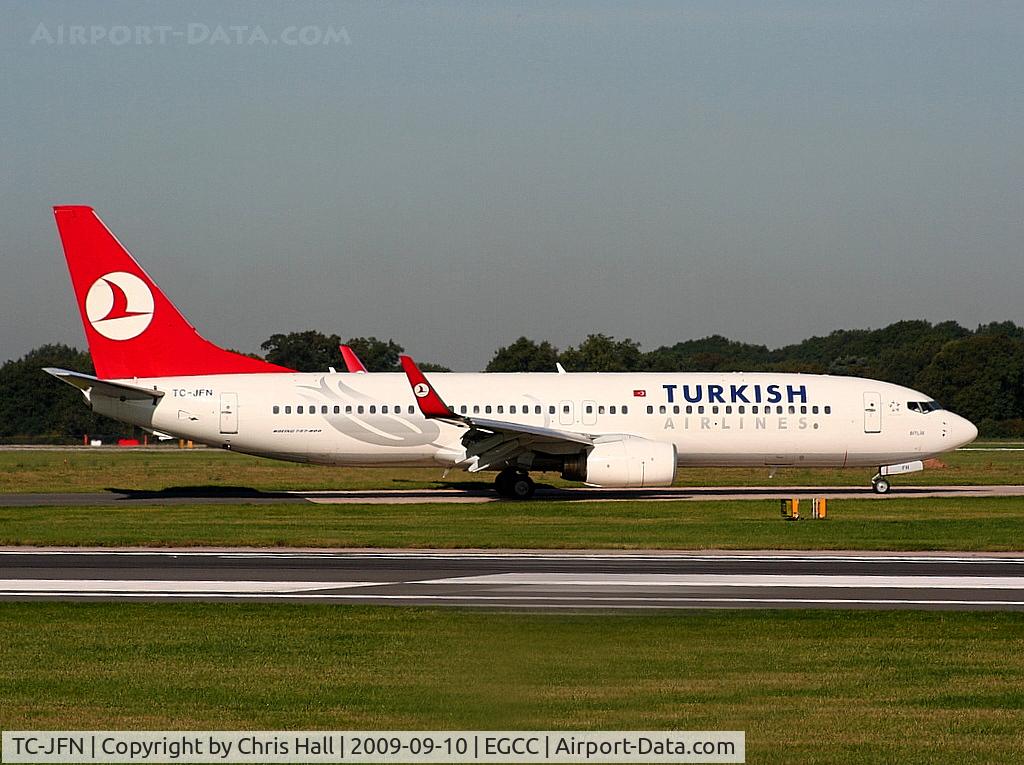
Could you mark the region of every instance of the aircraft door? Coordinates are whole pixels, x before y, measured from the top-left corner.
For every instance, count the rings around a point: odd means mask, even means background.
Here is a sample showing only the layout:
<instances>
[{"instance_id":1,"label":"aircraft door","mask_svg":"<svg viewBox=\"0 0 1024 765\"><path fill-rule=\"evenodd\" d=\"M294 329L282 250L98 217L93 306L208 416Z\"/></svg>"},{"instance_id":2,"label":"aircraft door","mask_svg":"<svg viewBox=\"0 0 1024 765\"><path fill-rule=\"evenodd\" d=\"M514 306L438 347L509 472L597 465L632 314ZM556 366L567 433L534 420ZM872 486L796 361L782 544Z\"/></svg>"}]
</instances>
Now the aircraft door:
<instances>
[{"instance_id":1,"label":"aircraft door","mask_svg":"<svg viewBox=\"0 0 1024 765\"><path fill-rule=\"evenodd\" d=\"M881 394L872 392L866 392L863 394L864 410L864 433L881 433Z\"/></svg>"},{"instance_id":2,"label":"aircraft door","mask_svg":"<svg viewBox=\"0 0 1024 765\"><path fill-rule=\"evenodd\" d=\"M574 416L574 405L572 401L561 401L559 404L559 413L558 415L559 423L563 425L572 425L575 423Z\"/></svg>"},{"instance_id":3,"label":"aircraft door","mask_svg":"<svg viewBox=\"0 0 1024 765\"><path fill-rule=\"evenodd\" d=\"M222 393L220 399L220 432L223 434L237 434L238 430L238 402L236 393Z\"/></svg>"},{"instance_id":4,"label":"aircraft door","mask_svg":"<svg viewBox=\"0 0 1024 765\"><path fill-rule=\"evenodd\" d=\"M587 400L582 402L582 425L596 425L597 421L597 403L592 401Z\"/></svg>"}]
</instances>

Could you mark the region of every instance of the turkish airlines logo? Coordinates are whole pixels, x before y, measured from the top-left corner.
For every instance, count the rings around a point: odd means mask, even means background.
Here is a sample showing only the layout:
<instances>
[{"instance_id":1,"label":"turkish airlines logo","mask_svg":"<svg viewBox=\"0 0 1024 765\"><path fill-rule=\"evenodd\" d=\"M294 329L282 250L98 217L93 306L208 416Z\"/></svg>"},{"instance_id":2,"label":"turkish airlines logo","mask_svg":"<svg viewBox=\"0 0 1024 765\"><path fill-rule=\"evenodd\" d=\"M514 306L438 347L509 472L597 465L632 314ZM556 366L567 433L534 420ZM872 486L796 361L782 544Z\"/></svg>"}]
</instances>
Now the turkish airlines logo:
<instances>
[{"instance_id":1,"label":"turkish airlines logo","mask_svg":"<svg viewBox=\"0 0 1024 765\"><path fill-rule=\"evenodd\" d=\"M426 383L422 383L422 382L415 385L413 389L414 393L417 398L424 398L431 392L429 387Z\"/></svg>"},{"instance_id":2,"label":"turkish airlines logo","mask_svg":"<svg viewBox=\"0 0 1024 765\"><path fill-rule=\"evenodd\" d=\"M87 293L85 304L87 317L94 330L108 339L120 341L132 339L144 332L152 320L154 308L153 295L146 283L136 275L126 272L111 272L97 279Z\"/></svg>"}]
</instances>

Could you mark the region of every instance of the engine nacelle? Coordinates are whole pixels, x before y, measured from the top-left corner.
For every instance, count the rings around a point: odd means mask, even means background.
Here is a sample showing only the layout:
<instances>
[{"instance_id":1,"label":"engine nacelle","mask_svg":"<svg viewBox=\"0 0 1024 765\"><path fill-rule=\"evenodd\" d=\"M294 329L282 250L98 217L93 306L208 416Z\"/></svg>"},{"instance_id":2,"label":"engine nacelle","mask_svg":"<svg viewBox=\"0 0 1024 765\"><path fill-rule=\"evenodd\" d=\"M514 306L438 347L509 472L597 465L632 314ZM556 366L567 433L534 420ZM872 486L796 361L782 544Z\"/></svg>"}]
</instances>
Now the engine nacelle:
<instances>
[{"instance_id":1,"label":"engine nacelle","mask_svg":"<svg viewBox=\"0 0 1024 765\"><path fill-rule=\"evenodd\" d=\"M568 480L578 480L594 486L612 488L668 486L674 481L676 470L676 449L674 444L625 435L620 439L598 443L589 451L566 459L563 468L562 477Z\"/></svg>"}]
</instances>

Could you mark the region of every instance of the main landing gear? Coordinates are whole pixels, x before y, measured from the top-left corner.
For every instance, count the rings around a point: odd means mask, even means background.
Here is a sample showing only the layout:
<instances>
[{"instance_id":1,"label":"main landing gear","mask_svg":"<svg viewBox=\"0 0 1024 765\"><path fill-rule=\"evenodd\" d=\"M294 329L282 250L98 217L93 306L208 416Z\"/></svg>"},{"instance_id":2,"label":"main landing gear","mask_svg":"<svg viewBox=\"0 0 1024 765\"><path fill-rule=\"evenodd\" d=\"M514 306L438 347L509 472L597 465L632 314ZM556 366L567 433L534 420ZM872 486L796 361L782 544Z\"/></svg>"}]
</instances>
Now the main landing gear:
<instances>
[{"instance_id":1,"label":"main landing gear","mask_svg":"<svg viewBox=\"0 0 1024 765\"><path fill-rule=\"evenodd\" d=\"M536 488L534 482L525 471L512 468L506 468L499 473L495 480L495 487L500 496L517 499L528 499L532 497Z\"/></svg>"},{"instance_id":2,"label":"main landing gear","mask_svg":"<svg viewBox=\"0 0 1024 765\"><path fill-rule=\"evenodd\" d=\"M874 493L882 495L888 493L891 487L890 482L880 474L878 474L872 478L872 489Z\"/></svg>"}]
</instances>

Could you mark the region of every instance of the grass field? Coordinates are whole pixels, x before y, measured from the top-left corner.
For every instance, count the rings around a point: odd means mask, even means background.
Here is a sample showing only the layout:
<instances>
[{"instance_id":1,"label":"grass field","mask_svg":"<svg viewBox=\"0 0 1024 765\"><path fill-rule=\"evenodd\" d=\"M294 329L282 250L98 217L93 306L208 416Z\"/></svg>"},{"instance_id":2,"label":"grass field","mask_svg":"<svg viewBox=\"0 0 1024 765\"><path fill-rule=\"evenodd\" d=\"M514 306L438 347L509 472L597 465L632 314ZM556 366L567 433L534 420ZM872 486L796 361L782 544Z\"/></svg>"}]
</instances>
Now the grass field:
<instances>
[{"instance_id":1,"label":"grass field","mask_svg":"<svg viewBox=\"0 0 1024 765\"><path fill-rule=\"evenodd\" d=\"M210 449L182 450L172 448L155 450L0 451L0 492L97 491L112 488L157 490L177 486L240 486L264 490L297 490L423 488L447 485L441 468L393 469L331 468L267 460ZM1024 484L1024 450L1018 451L957 451L943 456L940 464L921 472L895 478L895 485L933 485ZM768 469L725 468L703 469L684 468L679 471L678 486L819 485L869 485L873 469L782 469L770 480ZM490 485L494 474L473 475L456 471L449 476L449 483L479 482ZM538 481L560 486L578 485L564 482L555 474L536 474Z\"/></svg>"},{"instance_id":2,"label":"grass field","mask_svg":"<svg viewBox=\"0 0 1024 765\"><path fill-rule=\"evenodd\" d=\"M501 502L482 504L367 505L241 504L0 508L0 544L115 546L240 546L483 548L855 549L896 550L1024 550L1024 500L1019 498L921 499L888 498L831 501L828 520L791 522L780 519L777 502L766 500L691 502Z\"/></svg>"},{"instance_id":3,"label":"grass field","mask_svg":"<svg viewBox=\"0 0 1024 765\"><path fill-rule=\"evenodd\" d=\"M432 609L228 604L0 604L0 727L7 729L519 729L745 729L749 763L834 762L971 763L1020 761L1024 710L1024 618L1010 614L901 612L681 612L646 615L536 615Z\"/></svg>"}]
</instances>

